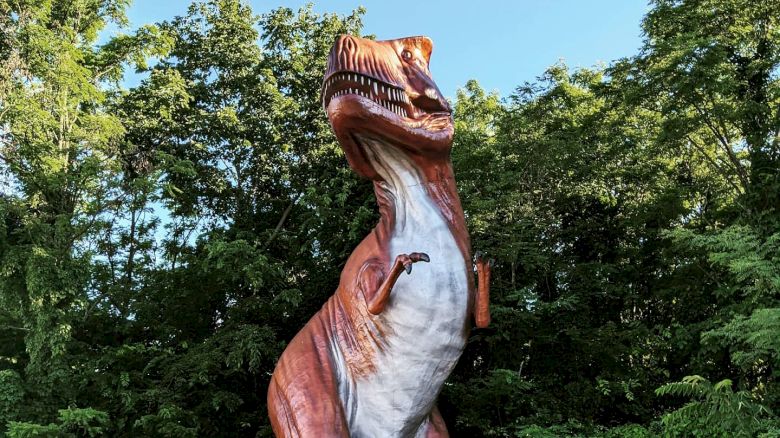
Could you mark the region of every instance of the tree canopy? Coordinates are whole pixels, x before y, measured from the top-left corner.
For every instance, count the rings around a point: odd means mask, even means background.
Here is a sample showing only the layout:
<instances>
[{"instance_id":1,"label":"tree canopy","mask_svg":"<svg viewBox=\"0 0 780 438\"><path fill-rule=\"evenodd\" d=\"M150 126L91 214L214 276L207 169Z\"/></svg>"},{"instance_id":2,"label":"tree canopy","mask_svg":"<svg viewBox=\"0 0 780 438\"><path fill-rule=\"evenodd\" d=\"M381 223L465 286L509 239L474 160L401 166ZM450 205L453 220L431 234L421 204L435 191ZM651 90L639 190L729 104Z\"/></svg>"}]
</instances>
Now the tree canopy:
<instances>
[{"instance_id":1,"label":"tree canopy","mask_svg":"<svg viewBox=\"0 0 780 438\"><path fill-rule=\"evenodd\" d=\"M240 0L198 0L170 21L129 30L125 13L129 0L0 0L0 437L65 436L271 436L265 405L266 384L284 346L335 290L343 262L378 219L371 185L350 171L321 107L319 93L328 51L338 34L362 35L361 8L346 16L280 8L258 14ZM464 354L440 396L439 406L453 437L769 437L780 436L780 16L779 0L653 0L642 24L644 40L640 53L602 67L574 69L558 63L503 98L470 81L456 95L453 164L474 247L495 257L490 328L473 331ZM134 70L144 78L128 90L123 75ZM108 24L126 31L106 40L98 38Z\"/></svg>"}]
</instances>

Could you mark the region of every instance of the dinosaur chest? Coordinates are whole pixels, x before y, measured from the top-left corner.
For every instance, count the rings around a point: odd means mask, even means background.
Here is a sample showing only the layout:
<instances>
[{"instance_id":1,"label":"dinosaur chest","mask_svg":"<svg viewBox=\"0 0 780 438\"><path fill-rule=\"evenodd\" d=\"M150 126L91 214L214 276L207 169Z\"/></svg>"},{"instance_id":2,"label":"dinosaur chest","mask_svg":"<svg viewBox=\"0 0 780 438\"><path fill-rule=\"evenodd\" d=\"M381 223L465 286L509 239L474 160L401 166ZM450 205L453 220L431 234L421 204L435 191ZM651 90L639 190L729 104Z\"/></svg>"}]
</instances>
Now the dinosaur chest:
<instances>
[{"instance_id":1,"label":"dinosaur chest","mask_svg":"<svg viewBox=\"0 0 780 438\"><path fill-rule=\"evenodd\" d=\"M388 248L390 261L398 254L424 252L430 256L430 263L416 263L410 275L402 274L395 285L385 314L387 324L397 336L420 334L424 332L437 333L445 329L448 334L459 332L465 318L468 297L466 263L454 237L445 220L421 186L406 187L403 205L397 208L395 225ZM410 333L404 333L408 326Z\"/></svg>"}]
</instances>

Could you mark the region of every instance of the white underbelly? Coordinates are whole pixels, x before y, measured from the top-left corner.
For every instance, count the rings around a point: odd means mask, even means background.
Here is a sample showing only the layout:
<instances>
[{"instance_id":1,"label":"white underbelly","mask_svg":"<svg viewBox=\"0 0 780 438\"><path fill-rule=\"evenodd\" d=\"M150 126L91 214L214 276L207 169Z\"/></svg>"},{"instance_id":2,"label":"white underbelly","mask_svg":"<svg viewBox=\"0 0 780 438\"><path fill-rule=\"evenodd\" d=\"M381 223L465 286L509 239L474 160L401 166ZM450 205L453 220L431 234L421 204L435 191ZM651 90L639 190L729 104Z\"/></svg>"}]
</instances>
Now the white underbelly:
<instances>
[{"instance_id":1,"label":"white underbelly","mask_svg":"<svg viewBox=\"0 0 780 438\"><path fill-rule=\"evenodd\" d=\"M402 274L393 288L387 308L377 317L383 319L382 326L389 329L384 340L386 348L375 358L376 372L354 382L356 405L352 406L354 417L352 437L381 437L413 436L431 409L444 381L457 363L465 344L468 294L465 264L463 257L449 229L442 221L425 232L395 236L390 244L391 260L398 254L423 251L430 256L430 263L416 263L410 275Z\"/></svg>"}]
</instances>

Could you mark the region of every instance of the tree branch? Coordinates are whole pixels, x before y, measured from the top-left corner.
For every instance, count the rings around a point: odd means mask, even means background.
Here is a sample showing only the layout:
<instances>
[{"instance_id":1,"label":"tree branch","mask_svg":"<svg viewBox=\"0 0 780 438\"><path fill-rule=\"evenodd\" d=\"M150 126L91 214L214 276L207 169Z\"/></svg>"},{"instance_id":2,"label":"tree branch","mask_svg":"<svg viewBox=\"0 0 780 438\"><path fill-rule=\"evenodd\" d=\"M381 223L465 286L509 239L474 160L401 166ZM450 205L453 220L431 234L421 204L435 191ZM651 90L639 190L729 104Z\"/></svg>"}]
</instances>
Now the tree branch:
<instances>
[{"instance_id":1,"label":"tree branch","mask_svg":"<svg viewBox=\"0 0 780 438\"><path fill-rule=\"evenodd\" d=\"M10 330L14 330L21 331L30 332L30 329L22 327L10 326L4 325L6 326L0 326L0 329Z\"/></svg>"},{"instance_id":2,"label":"tree branch","mask_svg":"<svg viewBox=\"0 0 780 438\"><path fill-rule=\"evenodd\" d=\"M279 221L271 234L265 243L262 248L264 250L271 244L278 234L283 226L289 215L292 209L297 203L301 196L299 193L295 198L287 207L284 211Z\"/></svg>"},{"instance_id":3,"label":"tree branch","mask_svg":"<svg viewBox=\"0 0 780 438\"><path fill-rule=\"evenodd\" d=\"M720 132L707 115L696 103L691 103L705 124L707 126L726 153L736 172L742 184L745 189L750 185L744 167L735 154L731 147L731 143L726 134Z\"/></svg>"},{"instance_id":4,"label":"tree branch","mask_svg":"<svg viewBox=\"0 0 780 438\"><path fill-rule=\"evenodd\" d=\"M710 164L714 167L717 172L721 174L724 178L735 190L739 194L744 194L745 188L741 188L733 181L732 181L730 172L725 170L711 157L710 157L705 148L697 143L690 135L686 135L686 138L692 146L698 150Z\"/></svg>"}]
</instances>

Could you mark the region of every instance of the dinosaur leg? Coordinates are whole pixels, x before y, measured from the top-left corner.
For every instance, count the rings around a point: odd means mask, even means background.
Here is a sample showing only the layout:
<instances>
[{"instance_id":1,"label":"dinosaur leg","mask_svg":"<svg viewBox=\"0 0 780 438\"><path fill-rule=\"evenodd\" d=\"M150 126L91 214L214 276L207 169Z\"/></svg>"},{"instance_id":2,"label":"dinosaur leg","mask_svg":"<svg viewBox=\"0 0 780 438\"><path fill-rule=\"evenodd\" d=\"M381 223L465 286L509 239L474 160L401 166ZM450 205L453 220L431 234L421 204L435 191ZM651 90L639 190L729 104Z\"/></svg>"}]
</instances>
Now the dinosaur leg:
<instances>
[{"instance_id":1,"label":"dinosaur leg","mask_svg":"<svg viewBox=\"0 0 780 438\"><path fill-rule=\"evenodd\" d=\"M274 433L277 438L303 438L312 437L335 438L349 438L349 430L343 409L337 386L336 367L332 362L326 334L316 331L323 323L316 317L293 339L279 361L269 384L267 402L269 416Z\"/></svg>"},{"instance_id":2,"label":"dinosaur leg","mask_svg":"<svg viewBox=\"0 0 780 438\"><path fill-rule=\"evenodd\" d=\"M430 258L427 254L414 252L409 254L402 254L397 256L393 264L389 273L384 280L368 303L368 310L371 314L376 315L382 312L386 305L393 287L401 274L404 270L410 275L413 263L421 261L429 262Z\"/></svg>"},{"instance_id":3,"label":"dinosaur leg","mask_svg":"<svg viewBox=\"0 0 780 438\"><path fill-rule=\"evenodd\" d=\"M330 381L322 385L315 384L302 388L294 383L284 387L272 377L268 392L268 412L274 434L277 438L304 438L311 437L336 438L349 438L349 430L341 405L341 401L332 389L328 388Z\"/></svg>"},{"instance_id":4,"label":"dinosaur leg","mask_svg":"<svg viewBox=\"0 0 780 438\"><path fill-rule=\"evenodd\" d=\"M493 259L487 260L482 257L482 253L478 251L475 255L478 280L478 287L475 299L475 308L474 312L475 318L475 323L478 328L484 328L488 326L490 322L489 297L491 270L494 263Z\"/></svg>"},{"instance_id":5,"label":"dinosaur leg","mask_svg":"<svg viewBox=\"0 0 780 438\"><path fill-rule=\"evenodd\" d=\"M449 438L447 427L437 407L435 405L423 427L424 435L419 434L417 435L426 438Z\"/></svg>"}]
</instances>

